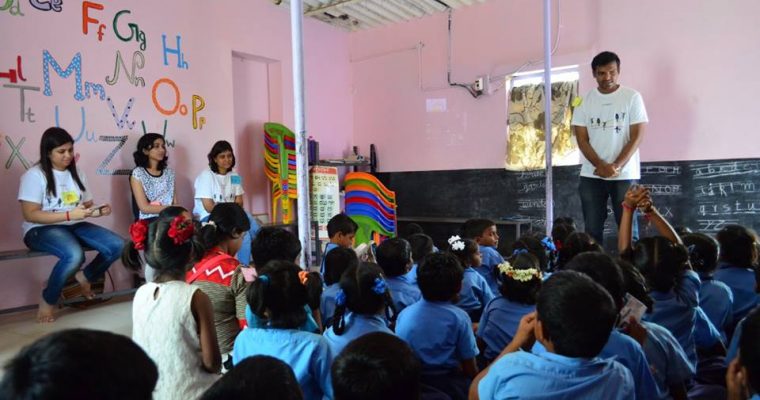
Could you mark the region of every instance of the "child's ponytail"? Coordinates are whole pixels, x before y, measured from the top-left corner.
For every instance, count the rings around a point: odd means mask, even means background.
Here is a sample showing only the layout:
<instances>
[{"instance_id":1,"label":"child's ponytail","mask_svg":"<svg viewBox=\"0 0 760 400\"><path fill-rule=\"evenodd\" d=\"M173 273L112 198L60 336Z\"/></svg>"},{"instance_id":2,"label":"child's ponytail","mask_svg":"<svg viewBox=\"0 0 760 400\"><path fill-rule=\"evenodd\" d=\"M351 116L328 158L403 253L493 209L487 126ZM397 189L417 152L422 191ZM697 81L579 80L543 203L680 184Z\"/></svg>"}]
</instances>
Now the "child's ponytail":
<instances>
[{"instance_id":1,"label":"child's ponytail","mask_svg":"<svg viewBox=\"0 0 760 400\"><path fill-rule=\"evenodd\" d=\"M365 262L357 266L349 267L342 276L340 282L340 289L336 296L336 307L332 322L333 331L337 335L342 335L345 330L345 315L350 311L355 314L366 315L373 315L383 311L389 321L395 321L397 313L392 301L382 270L377 264Z\"/></svg>"},{"instance_id":2,"label":"child's ponytail","mask_svg":"<svg viewBox=\"0 0 760 400\"><path fill-rule=\"evenodd\" d=\"M150 226L148 220L139 220L131 224L129 230L130 238L125 245L122 251L121 260L124 265L130 269L137 271L141 270L143 261L138 251L145 249L148 239Z\"/></svg>"}]
</instances>

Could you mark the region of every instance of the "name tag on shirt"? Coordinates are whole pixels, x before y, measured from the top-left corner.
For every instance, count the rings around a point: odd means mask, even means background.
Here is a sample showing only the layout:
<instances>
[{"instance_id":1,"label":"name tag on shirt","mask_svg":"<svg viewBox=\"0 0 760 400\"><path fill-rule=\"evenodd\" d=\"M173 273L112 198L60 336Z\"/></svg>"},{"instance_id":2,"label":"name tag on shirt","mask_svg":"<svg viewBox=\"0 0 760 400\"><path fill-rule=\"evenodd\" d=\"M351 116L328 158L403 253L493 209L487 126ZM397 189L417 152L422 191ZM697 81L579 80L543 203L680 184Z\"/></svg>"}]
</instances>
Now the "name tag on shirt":
<instances>
[{"instance_id":1,"label":"name tag on shirt","mask_svg":"<svg viewBox=\"0 0 760 400\"><path fill-rule=\"evenodd\" d=\"M233 175L235 176L231 176L231 183L234 185L240 185L241 183L241 177L238 175Z\"/></svg>"}]
</instances>

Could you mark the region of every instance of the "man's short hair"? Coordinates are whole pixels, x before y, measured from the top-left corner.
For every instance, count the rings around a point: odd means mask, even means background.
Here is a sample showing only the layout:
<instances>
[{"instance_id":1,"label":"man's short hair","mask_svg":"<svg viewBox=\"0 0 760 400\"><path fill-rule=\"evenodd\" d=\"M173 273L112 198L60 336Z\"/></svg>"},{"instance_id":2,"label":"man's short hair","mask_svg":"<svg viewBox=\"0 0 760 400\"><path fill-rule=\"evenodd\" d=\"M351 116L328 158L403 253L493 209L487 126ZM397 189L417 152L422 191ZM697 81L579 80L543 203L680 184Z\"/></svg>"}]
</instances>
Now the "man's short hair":
<instances>
[{"instance_id":1,"label":"man's short hair","mask_svg":"<svg viewBox=\"0 0 760 400\"><path fill-rule=\"evenodd\" d=\"M358 229L358 225L349 216L344 213L340 213L332 217L328 222L327 226L328 236L331 238L340 232L346 235L350 234L354 234Z\"/></svg>"},{"instance_id":2,"label":"man's short hair","mask_svg":"<svg viewBox=\"0 0 760 400\"><path fill-rule=\"evenodd\" d=\"M482 236L484 231L492 226L495 226L495 224L492 220L488 219L476 218L478 219L470 219L465 222L462 227L462 233L464 238L473 239Z\"/></svg>"},{"instance_id":3,"label":"man's short hair","mask_svg":"<svg viewBox=\"0 0 760 400\"><path fill-rule=\"evenodd\" d=\"M236 365L212 385L199 400L218 400L254 398L258 400L302 400L303 396L298 382L290 366L277 358L261 355L246 358Z\"/></svg>"},{"instance_id":4,"label":"man's short hair","mask_svg":"<svg viewBox=\"0 0 760 400\"><path fill-rule=\"evenodd\" d=\"M595 72L598 67L606 65L615 62L619 71L620 67L620 58L613 52L608 51L604 51L595 56L592 60L591 66L592 68L592 72Z\"/></svg>"},{"instance_id":5,"label":"man's short hair","mask_svg":"<svg viewBox=\"0 0 760 400\"><path fill-rule=\"evenodd\" d=\"M300 240L291 232L282 228L272 227L262 227L251 242L251 257L254 264L257 268L261 268L270 261L275 260L281 260L294 262L302 250Z\"/></svg>"},{"instance_id":6,"label":"man's short hair","mask_svg":"<svg viewBox=\"0 0 760 400\"><path fill-rule=\"evenodd\" d=\"M599 354L608 340L617 316L617 310L613 300L606 290L584 274L573 271L561 271L552 275L543 285L538 297L537 306L538 320L542 323L544 336L553 343L556 353L567 357L580 358L592 358Z\"/></svg>"},{"instance_id":7,"label":"man's short hair","mask_svg":"<svg viewBox=\"0 0 760 400\"><path fill-rule=\"evenodd\" d=\"M417 271L418 285L424 299L430 301L451 301L459 291L461 287L464 274L464 270L457 258L453 254L447 253L435 253L425 256L419 266Z\"/></svg>"},{"instance_id":8,"label":"man's short hair","mask_svg":"<svg viewBox=\"0 0 760 400\"><path fill-rule=\"evenodd\" d=\"M52 333L23 348L16 356L5 365L5 373L0 384L0 399L106 399L129 400L152 399L152 394L158 379L158 370L151 358L134 342L128 337L109 332L84 329L71 329Z\"/></svg>"},{"instance_id":9,"label":"man's short hair","mask_svg":"<svg viewBox=\"0 0 760 400\"><path fill-rule=\"evenodd\" d=\"M405 342L394 335L381 332L375 332L361 336L348 344L335 360L332 366L332 382L335 400L379 400L383 399L406 400L418 400L420 396L420 388L421 366L420 362L413 352Z\"/></svg>"},{"instance_id":10,"label":"man's short hair","mask_svg":"<svg viewBox=\"0 0 760 400\"><path fill-rule=\"evenodd\" d=\"M382 242L376 249L376 259L377 263L383 270L387 277L396 277L407 273L407 267L411 261L411 248L409 242L404 239L396 238L391 238Z\"/></svg>"}]
</instances>

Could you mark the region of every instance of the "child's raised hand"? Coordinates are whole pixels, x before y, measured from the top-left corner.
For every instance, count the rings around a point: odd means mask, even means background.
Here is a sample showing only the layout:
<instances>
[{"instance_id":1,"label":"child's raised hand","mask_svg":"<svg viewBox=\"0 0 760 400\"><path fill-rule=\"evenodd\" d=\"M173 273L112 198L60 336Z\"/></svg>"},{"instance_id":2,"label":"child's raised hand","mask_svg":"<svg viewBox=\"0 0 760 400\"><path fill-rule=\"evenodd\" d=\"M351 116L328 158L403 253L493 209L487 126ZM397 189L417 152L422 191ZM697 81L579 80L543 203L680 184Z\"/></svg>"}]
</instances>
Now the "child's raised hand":
<instances>
[{"instance_id":1,"label":"child's raised hand","mask_svg":"<svg viewBox=\"0 0 760 400\"><path fill-rule=\"evenodd\" d=\"M649 199L649 191L646 187L639 185L632 185L627 191L625 195L624 202L627 205L632 208L638 207L640 202L645 199Z\"/></svg>"},{"instance_id":2,"label":"child's raised hand","mask_svg":"<svg viewBox=\"0 0 760 400\"><path fill-rule=\"evenodd\" d=\"M728 394L727 400L743 400L749 398L749 391L748 389L745 375L746 371L741 365L739 356L730 363L726 373L726 383Z\"/></svg>"}]
</instances>

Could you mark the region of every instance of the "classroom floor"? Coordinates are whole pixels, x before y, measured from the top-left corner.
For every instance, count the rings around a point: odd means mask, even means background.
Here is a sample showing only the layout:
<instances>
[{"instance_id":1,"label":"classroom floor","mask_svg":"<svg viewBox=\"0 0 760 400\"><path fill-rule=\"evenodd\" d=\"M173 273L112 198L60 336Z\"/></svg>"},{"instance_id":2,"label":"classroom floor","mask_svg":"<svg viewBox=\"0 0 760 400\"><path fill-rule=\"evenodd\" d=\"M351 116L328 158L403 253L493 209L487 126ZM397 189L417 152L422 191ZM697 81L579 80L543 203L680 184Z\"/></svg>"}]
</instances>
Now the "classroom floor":
<instances>
[{"instance_id":1,"label":"classroom floor","mask_svg":"<svg viewBox=\"0 0 760 400\"><path fill-rule=\"evenodd\" d=\"M68 307L59 310L56 314L56 322L48 324L41 324L36 322L36 309L7 315L0 315L0 366L4 366L6 362L16 355L21 348L52 332L74 328L83 328L110 331L131 337L132 325L132 318L131 313L132 301L131 296L123 296L85 309L79 309ZM0 377L4 371L0 369Z\"/></svg>"}]
</instances>

